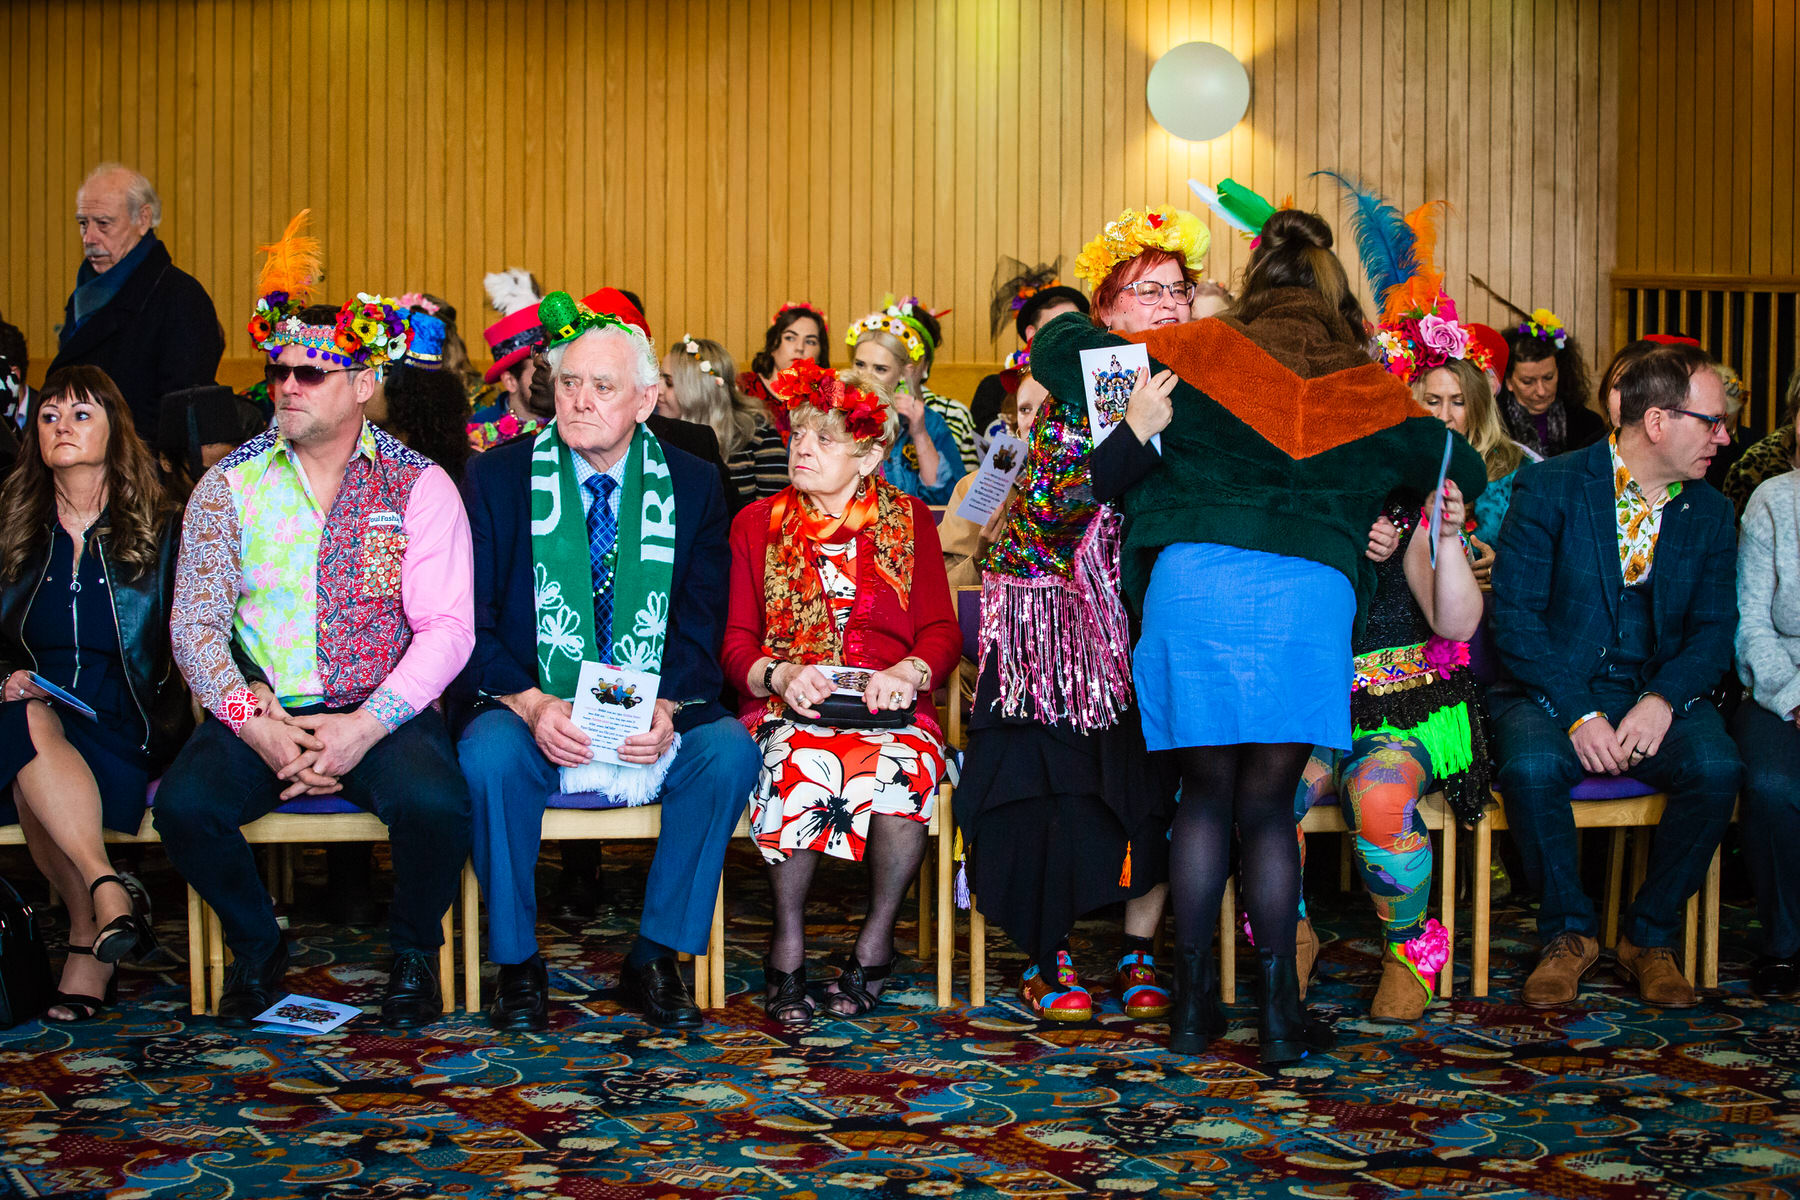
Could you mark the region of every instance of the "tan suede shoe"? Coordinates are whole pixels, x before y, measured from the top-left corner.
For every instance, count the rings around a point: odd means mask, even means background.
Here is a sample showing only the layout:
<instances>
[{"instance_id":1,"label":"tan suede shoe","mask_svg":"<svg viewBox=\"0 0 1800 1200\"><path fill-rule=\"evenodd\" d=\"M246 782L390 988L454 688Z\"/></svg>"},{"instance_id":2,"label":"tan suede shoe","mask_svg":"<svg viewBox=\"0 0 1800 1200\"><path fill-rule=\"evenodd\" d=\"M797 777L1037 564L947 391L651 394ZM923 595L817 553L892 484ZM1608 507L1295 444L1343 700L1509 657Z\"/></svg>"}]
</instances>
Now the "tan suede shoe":
<instances>
[{"instance_id":1,"label":"tan suede shoe","mask_svg":"<svg viewBox=\"0 0 1800 1200\"><path fill-rule=\"evenodd\" d=\"M1621 935L1616 950L1618 967L1622 975L1636 983L1641 1000L1647 1004L1664 1008L1689 1008L1697 1005L1699 1000L1692 986L1682 973L1672 950L1665 947L1639 948Z\"/></svg>"},{"instance_id":2,"label":"tan suede shoe","mask_svg":"<svg viewBox=\"0 0 1800 1200\"><path fill-rule=\"evenodd\" d=\"M1309 918L1301 918L1297 923L1295 952L1300 998L1305 998L1315 967L1321 943Z\"/></svg>"},{"instance_id":3,"label":"tan suede shoe","mask_svg":"<svg viewBox=\"0 0 1800 1200\"><path fill-rule=\"evenodd\" d=\"M1397 957L1394 947L1390 946L1384 956L1382 977L1376 994L1371 1005L1370 1014L1373 1019L1407 1022L1416 1022L1424 1016L1432 997L1412 970Z\"/></svg>"},{"instance_id":4,"label":"tan suede shoe","mask_svg":"<svg viewBox=\"0 0 1800 1200\"><path fill-rule=\"evenodd\" d=\"M1522 993L1523 1004L1535 1008L1554 1008L1570 1004L1576 999L1581 981L1598 960L1599 948L1597 939L1570 932L1556 935L1544 949L1538 964L1526 981Z\"/></svg>"}]
</instances>

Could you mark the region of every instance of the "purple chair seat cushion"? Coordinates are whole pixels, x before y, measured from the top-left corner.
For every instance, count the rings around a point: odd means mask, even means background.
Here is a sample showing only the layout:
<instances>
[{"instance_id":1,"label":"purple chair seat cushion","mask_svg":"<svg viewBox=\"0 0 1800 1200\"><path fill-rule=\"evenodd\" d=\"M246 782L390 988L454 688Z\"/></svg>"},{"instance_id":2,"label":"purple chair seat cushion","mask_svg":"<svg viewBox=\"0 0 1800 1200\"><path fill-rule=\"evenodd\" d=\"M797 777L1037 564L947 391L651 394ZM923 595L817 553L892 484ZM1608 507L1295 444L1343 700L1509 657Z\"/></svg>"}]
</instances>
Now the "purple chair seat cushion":
<instances>
[{"instance_id":1,"label":"purple chair seat cushion","mask_svg":"<svg viewBox=\"0 0 1800 1200\"><path fill-rule=\"evenodd\" d=\"M1602 776L1588 775L1571 790L1572 800L1613 800L1639 797L1654 794L1658 789L1628 776Z\"/></svg>"}]
</instances>

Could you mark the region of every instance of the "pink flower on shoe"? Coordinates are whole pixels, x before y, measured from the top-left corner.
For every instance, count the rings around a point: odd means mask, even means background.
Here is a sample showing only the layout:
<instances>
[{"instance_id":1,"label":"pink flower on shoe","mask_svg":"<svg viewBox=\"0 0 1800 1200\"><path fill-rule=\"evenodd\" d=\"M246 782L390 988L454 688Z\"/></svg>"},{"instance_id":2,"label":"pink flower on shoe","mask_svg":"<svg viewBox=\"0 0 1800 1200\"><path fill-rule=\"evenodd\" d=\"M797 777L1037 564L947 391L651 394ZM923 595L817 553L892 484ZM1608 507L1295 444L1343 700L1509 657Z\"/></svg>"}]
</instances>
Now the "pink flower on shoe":
<instances>
[{"instance_id":1,"label":"pink flower on shoe","mask_svg":"<svg viewBox=\"0 0 1800 1200\"><path fill-rule=\"evenodd\" d=\"M1409 965L1429 990L1435 990L1437 975L1449 961L1450 943L1448 933L1440 922L1432 918L1427 920L1424 930L1420 935L1396 947L1399 957Z\"/></svg>"}]
</instances>

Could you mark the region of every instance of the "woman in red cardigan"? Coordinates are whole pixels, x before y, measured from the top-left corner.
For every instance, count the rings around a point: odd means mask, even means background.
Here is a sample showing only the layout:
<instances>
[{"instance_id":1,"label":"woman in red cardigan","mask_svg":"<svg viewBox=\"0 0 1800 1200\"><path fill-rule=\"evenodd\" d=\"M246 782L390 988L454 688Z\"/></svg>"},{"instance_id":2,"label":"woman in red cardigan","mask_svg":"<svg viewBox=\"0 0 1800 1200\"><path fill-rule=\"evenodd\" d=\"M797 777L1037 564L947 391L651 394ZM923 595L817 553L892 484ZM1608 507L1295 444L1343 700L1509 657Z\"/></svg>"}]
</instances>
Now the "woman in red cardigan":
<instances>
[{"instance_id":1,"label":"woman in red cardigan","mask_svg":"<svg viewBox=\"0 0 1800 1200\"><path fill-rule=\"evenodd\" d=\"M822 853L868 863L872 882L868 913L852 953L846 956L826 1001L834 1013L855 1017L871 1010L894 964L892 929L905 891L919 868L936 791L947 770L942 734L930 698L932 683L956 667L961 643L934 521L927 507L880 479L879 466L898 433L898 418L881 384L857 372L834 373L804 359L775 380L794 429L788 452L793 485L744 509L733 522L730 609L724 644L724 669L744 697L740 717L763 749L763 766L751 807L754 835L770 868L775 907L771 950L764 963L767 1012L786 1026L805 1025L815 1012L806 979L804 904L814 870Z\"/></svg>"}]
</instances>

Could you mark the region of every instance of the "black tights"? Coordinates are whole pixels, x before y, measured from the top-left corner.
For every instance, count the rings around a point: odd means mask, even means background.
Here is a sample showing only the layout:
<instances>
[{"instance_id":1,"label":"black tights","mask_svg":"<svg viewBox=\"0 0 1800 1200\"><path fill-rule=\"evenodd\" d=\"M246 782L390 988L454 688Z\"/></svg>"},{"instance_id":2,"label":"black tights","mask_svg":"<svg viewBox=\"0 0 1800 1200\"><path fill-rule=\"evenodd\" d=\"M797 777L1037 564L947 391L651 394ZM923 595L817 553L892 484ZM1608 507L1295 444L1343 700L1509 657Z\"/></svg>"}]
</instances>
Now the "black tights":
<instances>
[{"instance_id":1,"label":"black tights","mask_svg":"<svg viewBox=\"0 0 1800 1200\"><path fill-rule=\"evenodd\" d=\"M1230 865L1234 826L1241 850L1240 893L1259 947L1286 954L1293 954L1300 889L1300 863L1295 830L1294 797L1312 748L1306 744L1251 744L1179 749L1182 791L1171 830L1170 888L1178 945L1202 948L1210 946Z\"/></svg>"}]
</instances>

